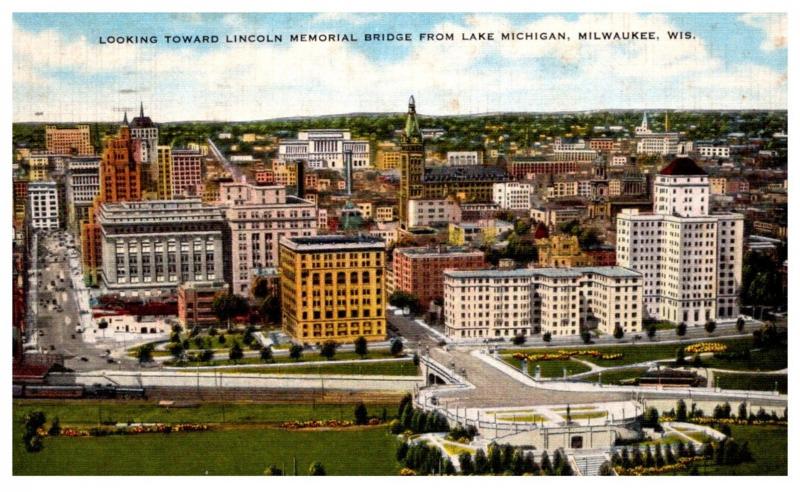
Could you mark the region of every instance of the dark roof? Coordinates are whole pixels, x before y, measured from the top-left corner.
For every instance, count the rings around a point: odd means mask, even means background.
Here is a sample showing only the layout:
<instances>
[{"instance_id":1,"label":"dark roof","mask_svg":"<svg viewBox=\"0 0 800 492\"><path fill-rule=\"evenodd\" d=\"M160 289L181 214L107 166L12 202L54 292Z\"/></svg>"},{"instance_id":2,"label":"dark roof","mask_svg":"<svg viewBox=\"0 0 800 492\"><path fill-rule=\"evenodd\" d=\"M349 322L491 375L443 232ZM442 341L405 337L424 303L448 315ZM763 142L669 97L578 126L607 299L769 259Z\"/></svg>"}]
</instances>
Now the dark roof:
<instances>
[{"instance_id":1,"label":"dark roof","mask_svg":"<svg viewBox=\"0 0 800 492\"><path fill-rule=\"evenodd\" d=\"M439 166L426 168L423 181L427 183L436 182L454 182L477 181L506 181L510 178L504 169L492 166L467 165L465 166Z\"/></svg>"},{"instance_id":2,"label":"dark roof","mask_svg":"<svg viewBox=\"0 0 800 492\"><path fill-rule=\"evenodd\" d=\"M150 117L144 116L136 117L131 121L130 126L134 128L149 128L155 126L152 121Z\"/></svg>"},{"instance_id":3,"label":"dark roof","mask_svg":"<svg viewBox=\"0 0 800 492\"><path fill-rule=\"evenodd\" d=\"M681 157L682 158L677 158L671 161L669 165L660 170L659 174L664 175L676 175L680 176L703 175L707 175L707 173L695 163L695 161L689 158Z\"/></svg>"}]
</instances>

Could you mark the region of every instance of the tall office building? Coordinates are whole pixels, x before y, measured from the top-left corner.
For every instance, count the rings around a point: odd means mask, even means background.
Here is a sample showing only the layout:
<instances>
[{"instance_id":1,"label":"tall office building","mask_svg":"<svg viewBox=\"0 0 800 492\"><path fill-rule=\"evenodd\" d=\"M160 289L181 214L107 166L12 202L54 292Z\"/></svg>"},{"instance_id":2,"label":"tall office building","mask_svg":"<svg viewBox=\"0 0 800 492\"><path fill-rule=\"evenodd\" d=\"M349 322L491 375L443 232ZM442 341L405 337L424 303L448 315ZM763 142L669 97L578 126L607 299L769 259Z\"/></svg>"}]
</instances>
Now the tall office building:
<instances>
[{"instance_id":1,"label":"tall office building","mask_svg":"<svg viewBox=\"0 0 800 492\"><path fill-rule=\"evenodd\" d=\"M382 239L371 236L345 236L330 235L310 237L283 237L280 242L280 263L283 328L296 341L313 343L331 340L338 342L351 342L361 336L373 341L383 340L386 335L386 302L384 269L385 261L385 244Z\"/></svg>"},{"instance_id":2,"label":"tall office building","mask_svg":"<svg viewBox=\"0 0 800 492\"><path fill-rule=\"evenodd\" d=\"M142 196L141 177L141 147L138 141L132 138L128 125L123 124L115 136L106 138L100 166L100 191L93 204L88 214L88 220L81 225L81 239L83 259L86 273L91 283L96 283L98 270L102 264L102 252L100 240L100 229L95 216L103 203L117 203L125 201L140 201Z\"/></svg>"},{"instance_id":3,"label":"tall office building","mask_svg":"<svg viewBox=\"0 0 800 492\"><path fill-rule=\"evenodd\" d=\"M28 199L29 203L28 216L31 227L35 230L50 230L57 229L59 224L59 213L57 183L53 181L35 181L28 184Z\"/></svg>"},{"instance_id":4,"label":"tall office building","mask_svg":"<svg viewBox=\"0 0 800 492\"><path fill-rule=\"evenodd\" d=\"M142 177L142 185L144 190L153 194L157 193L158 170L158 157L157 153L159 134L158 128L149 117L144 115L143 103L140 103L140 114L132 119L129 125L131 133L131 137L139 142L143 174Z\"/></svg>"},{"instance_id":5,"label":"tall office building","mask_svg":"<svg viewBox=\"0 0 800 492\"><path fill-rule=\"evenodd\" d=\"M187 149L172 149L171 154L172 193L176 197L189 197L202 196L203 188L203 170L202 168L203 158L202 154L198 151Z\"/></svg>"},{"instance_id":6,"label":"tall office building","mask_svg":"<svg viewBox=\"0 0 800 492\"><path fill-rule=\"evenodd\" d=\"M344 171L345 167L345 153L352 153L352 168L357 169L370 167L370 145L368 140L353 140L350 130L332 129L299 130L296 139L284 139L279 142L278 157L288 162L301 160L307 162L309 168L316 169L326 168Z\"/></svg>"},{"instance_id":7,"label":"tall office building","mask_svg":"<svg viewBox=\"0 0 800 492\"><path fill-rule=\"evenodd\" d=\"M409 200L423 198L422 180L424 175L425 159L423 139L416 116L416 109L414 97L410 96L405 126L401 135L400 146L400 169L401 173L400 188L398 193L399 203L399 219L402 227L407 228L409 223L408 204Z\"/></svg>"},{"instance_id":8,"label":"tall office building","mask_svg":"<svg viewBox=\"0 0 800 492\"><path fill-rule=\"evenodd\" d=\"M49 153L60 154L94 155L94 148L91 143L90 129L90 125L78 125L73 128L59 128L54 125L47 125L45 128L45 147Z\"/></svg>"},{"instance_id":9,"label":"tall office building","mask_svg":"<svg viewBox=\"0 0 800 492\"><path fill-rule=\"evenodd\" d=\"M167 145L159 145L157 148L157 155L158 177L156 188L158 199L164 200L173 198L172 177L172 166L171 147Z\"/></svg>"},{"instance_id":10,"label":"tall office building","mask_svg":"<svg viewBox=\"0 0 800 492\"><path fill-rule=\"evenodd\" d=\"M277 267L279 260L279 245L282 237L305 237L317 235L317 208L312 202L287 195L284 186L261 186L245 183L220 183L219 200L223 207L226 215L231 256L230 283L235 293L246 297L250 295L253 278L263 269Z\"/></svg>"},{"instance_id":11,"label":"tall office building","mask_svg":"<svg viewBox=\"0 0 800 492\"><path fill-rule=\"evenodd\" d=\"M690 325L700 325L709 320L736 318L739 314L738 296L741 283L743 236L743 215L734 213L709 213L709 185L707 173L689 158L677 158L660 171L654 182L654 213L645 214L633 209L624 209L617 217L617 261L620 265L642 273L644 282L644 296L647 313L650 317L677 323L684 322Z\"/></svg>"},{"instance_id":12,"label":"tall office building","mask_svg":"<svg viewBox=\"0 0 800 492\"><path fill-rule=\"evenodd\" d=\"M80 232L80 224L88 218L91 207L100 189L100 170L101 158L97 156L88 156L86 157L75 157L70 159L67 165L66 182L67 225L74 230Z\"/></svg>"}]
</instances>

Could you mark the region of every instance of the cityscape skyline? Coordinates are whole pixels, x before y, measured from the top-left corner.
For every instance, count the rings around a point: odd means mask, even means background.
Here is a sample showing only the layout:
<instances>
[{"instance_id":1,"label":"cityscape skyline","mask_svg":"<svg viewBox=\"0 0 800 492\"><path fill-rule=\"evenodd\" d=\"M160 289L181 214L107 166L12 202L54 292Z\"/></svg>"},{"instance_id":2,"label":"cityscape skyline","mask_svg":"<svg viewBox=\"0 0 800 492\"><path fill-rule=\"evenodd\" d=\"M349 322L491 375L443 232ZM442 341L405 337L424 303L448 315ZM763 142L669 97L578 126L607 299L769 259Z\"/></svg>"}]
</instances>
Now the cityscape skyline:
<instances>
[{"instance_id":1,"label":"cityscape skyline","mask_svg":"<svg viewBox=\"0 0 800 492\"><path fill-rule=\"evenodd\" d=\"M425 114L441 116L514 112L565 112L667 108L678 110L785 110L787 97L786 15L776 14L424 14L15 14L13 20L13 118L15 122L113 121L122 117L122 110L142 100L158 121L253 120L360 113L400 112L395 102L410 93L424 95ZM284 35L283 43L166 44L162 35L171 34L243 34ZM460 35L482 32L566 33L569 41L460 41ZM611 41L577 41L577 32L654 32L660 40L618 43ZM288 42L289 33L351 33L359 42ZM101 45L100 36L152 35L161 38L156 44ZM412 33L412 42L364 42L365 33ZM418 33L455 33L455 41L418 42ZM666 40L667 32L692 32L691 40Z\"/></svg>"}]
</instances>

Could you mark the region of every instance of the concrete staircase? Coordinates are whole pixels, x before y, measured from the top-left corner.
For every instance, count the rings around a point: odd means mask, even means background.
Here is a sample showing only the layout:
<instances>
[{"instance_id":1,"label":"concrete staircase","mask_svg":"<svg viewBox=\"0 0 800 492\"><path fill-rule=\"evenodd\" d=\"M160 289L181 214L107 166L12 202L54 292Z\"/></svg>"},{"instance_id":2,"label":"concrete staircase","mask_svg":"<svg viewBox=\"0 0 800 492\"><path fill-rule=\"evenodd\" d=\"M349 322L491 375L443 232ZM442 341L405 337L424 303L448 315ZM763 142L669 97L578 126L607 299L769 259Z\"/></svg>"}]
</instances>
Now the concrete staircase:
<instances>
[{"instance_id":1,"label":"concrete staircase","mask_svg":"<svg viewBox=\"0 0 800 492\"><path fill-rule=\"evenodd\" d=\"M593 454L585 453L576 453L569 456L569 461L576 476L595 476L599 475L599 469L602 464L610 459L608 454L604 452L599 452L595 451Z\"/></svg>"}]
</instances>

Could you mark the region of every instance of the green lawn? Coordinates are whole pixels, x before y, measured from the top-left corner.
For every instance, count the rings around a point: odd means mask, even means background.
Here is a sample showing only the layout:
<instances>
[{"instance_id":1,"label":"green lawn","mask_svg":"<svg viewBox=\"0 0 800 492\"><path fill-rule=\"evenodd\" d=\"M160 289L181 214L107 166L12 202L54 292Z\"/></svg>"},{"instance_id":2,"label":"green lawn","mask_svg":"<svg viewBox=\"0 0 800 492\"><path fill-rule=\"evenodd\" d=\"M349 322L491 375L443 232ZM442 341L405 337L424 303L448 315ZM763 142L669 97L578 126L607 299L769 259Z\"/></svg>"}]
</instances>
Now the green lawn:
<instances>
[{"instance_id":1,"label":"green lawn","mask_svg":"<svg viewBox=\"0 0 800 492\"><path fill-rule=\"evenodd\" d=\"M724 389L771 391L775 389L777 382L777 388L779 392L785 394L787 393L788 381L787 375L783 374L767 375L769 374L751 374L717 373L716 375L719 386Z\"/></svg>"},{"instance_id":2,"label":"green lawn","mask_svg":"<svg viewBox=\"0 0 800 492\"><path fill-rule=\"evenodd\" d=\"M131 402L112 400L84 400L71 402L49 401L28 401L18 400L13 402L13 417L15 423L19 423L27 413L34 411L43 411L49 421L54 417L58 417L63 425L77 424L92 425L102 421L157 423L272 423L299 420L353 419L354 404L303 404L203 403L197 408L176 408L160 407L154 402ZM367 404L368 414L381 417L385 407L389 419L396 415L397 405L376 405Z\"/></svg>"},{"instance_id":3,"label":"green lawn","mask_svg":"<svg viewBox=\"0 0 800 492\"><path fill-rule=\"evenodd\" d=\"M354 375L380 375L403 376L416 376L419 368L409 360L396 361L365 363L327 364L322 364L295 366L287 366L247 367L222 369L218 372L247 373L272 374L313 374Z\"/></svg>"},{"instance_id":4,"label":"green lawn","mask_svg":"<svg viewBox=\"0 0 800 492\"><path fill-rule=\"evenodd\" d=\"M585 377L583 380L590 382L597 382L601 380L603 384L619 384L624 380L635 378L640 376L646 372L647 368L633 368L631 369L609 370L602 373L602 377L597 373Z\"/></svg>"},{"instance_id":5,"label":"green lawn","mask_svg":"<svg viewBox=\"0 0 800 492\"><path fill-rule=\"evenodd\" d=\"M735 465L728 465L718 466L711 463L698 464L698 469L701 475L737 475L741 476L764 475L787 475L788 466L787 445L787 439L788 431L786 426L763 426L731 425L732 437L740 443L748 442L748 446L755 460L754 462ZM686 475L685 470L681 475Z\"/></svg>"},{"instance_id":6,"label":"green lawn","mask_svg":"<svg viewBox=\"0 0 800 492\"><path fill-rule=\"evenodd\" d=\"M603 367L611 367L634 364L647 361L668 359L674 360L677 349L681 346L685 347L695 342L690 342L663 344L648 344L641 342L636 344L626 343L610 346L595 347L591 345L571 348L565 350L595 350L602 354L623 354L622 358L611 360L597 359L589 356L576 358L586 360ZM729 352L752 347L752 337L742 338L718 338L713 341L727 344ZM501 352L505 355L510 355L516 352L529 353L552 353L558 351L557 347L550 349L541 349L519 350L510 349ZM687 355L687 359L691 359L692 355Z\"/></svg>"},{"instance_id":7,"label":"green lawn","mask_svg":"<svg viewBox=\"0 0 800 492\"><path fill-rule=\"evenodd\" d=\"M395 475L400 469L395 459L396 439L383 428L371 428L355 430L294 432L274 429L221 430L207 432L75 438L45 438L43 451L36 453L26 453L19 437L22 431L20 424L15 424L13 435L13 475L261 475L268 465L275 464L288 474L292 473L293 460L296 460L298 474L305 475L312 461L320 461L329 475Z\"/></svg>"},{"instance_id":8,"label":"green lawn","mask_svg":"<svg viewBox=\"0 0 800 492\"><path fill-rule=\"evenodd\" d=\"M788 367L788 353L787 346L784 344L777 347L773 347L768 349L751 350L749 360L726 360L710 357L703 360L704 366L716 368L735 370L754 370L759 369L765 371L784 369Z\"/></svg>"},{"instance_id":9,"label":"green lawn","mask_svg":"<svg viewBox=\"0 0 800 492\"><path fill-rule=\"evenodd\" d=\"M590 371L588 366L582 363L570 360L565 361L537 361L528 363L528 370L529 374L534 375L536 366L540 366L541 370L541 376L546 378L555 377L563 377L563 371L566 367L569 376ZM521 362L516 360L510 355L504 355L503 360L517 368L521 368Z\"/></svg>"}]
</instances>

